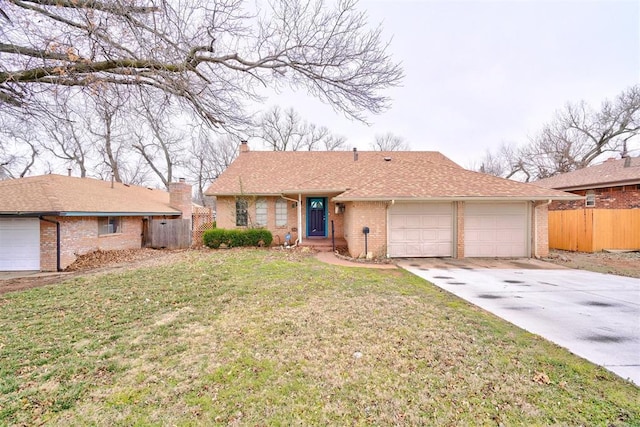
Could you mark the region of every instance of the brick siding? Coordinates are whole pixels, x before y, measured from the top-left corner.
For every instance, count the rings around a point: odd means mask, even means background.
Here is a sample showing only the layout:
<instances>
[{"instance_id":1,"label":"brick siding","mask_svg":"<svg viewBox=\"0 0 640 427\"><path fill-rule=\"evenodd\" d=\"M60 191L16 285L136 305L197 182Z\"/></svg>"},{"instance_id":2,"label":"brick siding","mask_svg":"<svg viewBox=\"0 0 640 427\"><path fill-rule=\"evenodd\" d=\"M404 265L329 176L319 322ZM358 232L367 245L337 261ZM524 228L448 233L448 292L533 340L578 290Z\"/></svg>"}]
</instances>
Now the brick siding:
<instances>
[{"instance_id":1,"label":"brick siding","mask_svg":"<svg viewBox=\"0 0 640 427\"><path fill-rule=\"evenodd\" d=\"M256 216L256 201L262 198L266 200L267 208L267 223L265 227L272 232L274 238L273 245L279 245L284 244L286 234L291 233L291 244L298 238L297 206L297 202L276 197L246 197L248 204L248 227L254 223ZM248 228L243 226L236 226L236 197L217 197L217 212L216 217L217 227L225 229ZM334 232L336 238L342 237L344 233L344 213L335 213L335 209L336 204L330 200L331 196L313 196L316 197L326 197L328 202L327 211L327 237L331 238L331 221L334 221ZM287 205L287 224L283 226L276 226L276 200L284 200ZM302 197L302 238L306 239L306 209L307 197Z\"/></svg>"},{"instance_id":2,"label":"brick siding","mask_svg":"<svg viewBox=\"0 0 640 427\"><path fill-rule=\"evenodd\" d=\"M549 242L548 219L548 206L547 202L537 202L533 204L532 226L532 257L547 257L549 254Z\"/></svg>"},{"instance_id":3,"label":"brick siding","mask_svg":"<svg viewBox=\"0 0 640 427\"><path fill-rule=\"evenodd\" d=\"M367 240L367 251L371 253L374 258L381 258L387 256L387 202L348 202L345 207L344 230L344 237L347 242L350 256L355 257L362 257L366 256L365 249L365 237L362 231L363 227L369 227L370 231Z\"/></svg>"},{"instance_id":4,"label":"brick siding","mask_svg":"<svg viewBox=\"0 0 640 427\"><path fill-rule=\"evenodd\" d=\"M555 211L560 210L593 209L631 209L640 208L640 188L636 185L621 186L593 189L595 196L595 206L591 207L586 207L585 200L569 201L559 202L561 201L555 201L549 206L549 210ZM587 190L580 190L576 191L571 191L571 193L583 196L587 195Z\"/></svg>"},{"instance_id":5,"label":"brick siding","mask_svg":"<svg viewBox=\"0 0 640 427\"><path fill-rule=\"evenodd\" d=\"M388 202L346 202L344 213L335 214L335 204L330 201L329 206L327 227L331 226L329 221L334 220L335 232L335 237L343 237L347 241L349 254L353 257L365 257L365 239L362 230L366 225L370 230L367 241L367 249L374 258L387 257L387 218ZM532 218L532 230L531 255L543 257L548 256L548 229L547 202L538 202L534 207ZM289 230L292 235L292 243L297 237L297 210L294 206L294 202L288 201L288 223L286 227L275 227L275 202L279 197L267 197L267 227L274 235L274 246L284 242L284 236ZM235 226L235 197L217 197L217 226L225 229L244 228ZM460 201L455 203L457 211L455 245L457 258L464 258L464 202ZM302 216L303 238L306 238L306 196L303 200ZM249 197L249 218L255 218L255 199ZM328 234L330 238L330 228Z\"/></svg>"},{"instance_id":6,"label":"brick siding","mask_svg":"<svg viewBox=\"0 0 640 427\"><path fill-rule=\"evenodd\" d=\"M40 220L40 269L43 271L57 271L57 231L56 224L46 221Z\"/></svg>"},{"instance_id":7,"label":"brick siding","mask_svg":"<svg viewBox=\"0 0 640 427\"><path fill-rule=\"evenodd\" d=\"M455 243L456 251L455 258L464 258L465 251L464 236L465 235L464 230L465 225L464 220L465 202L459 200L456 204L457 215L456 220L456 230Z\"/></svg>"},{"instance_id":8,"label":"brick siding","mask_svg":"<svg viewBox=\"0 0 640 427\"><path fill-rule=\"evenodd\" d=\"M56 219L61 223L61 268L64 269L75 261L78 255L83 255L98 250L110 250L137 249L141 248L142 217L121 217L121 221L122 232L114 234L98 235L98 217L60 217Z\"/></svg>"}]
</instances>

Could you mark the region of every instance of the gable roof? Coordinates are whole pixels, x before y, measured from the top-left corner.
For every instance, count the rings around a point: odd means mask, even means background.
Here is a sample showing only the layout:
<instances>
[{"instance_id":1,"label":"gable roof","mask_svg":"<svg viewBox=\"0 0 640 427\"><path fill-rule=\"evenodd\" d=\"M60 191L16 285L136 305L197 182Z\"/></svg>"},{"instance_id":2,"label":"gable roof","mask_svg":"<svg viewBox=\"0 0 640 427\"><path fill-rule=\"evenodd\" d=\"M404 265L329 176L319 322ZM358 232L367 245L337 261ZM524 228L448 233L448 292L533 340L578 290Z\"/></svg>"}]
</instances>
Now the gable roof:
<instances>
[{"instance_id":1,"label":"gable roof","mask_svg":"<svg viewBox=\"0 0 640 427\"><path fill-rule=\"evenodd\" d=\"M574 190L634 184L640 184L640 157L630 157L623 159L610 159L598 165L589 166L585 168L536 181L534 184L548 188L567 190Z\"/></svg>"},{"instance_id":2,"label":"gable roof","mask_svg":"<svg viewBox=\"0 0 640 427\"><path fill-rule=\"evenodd\" d=\"M412 200L516 199L527 200L572 199L577 196L569 194L466 170L438 152L397 151L391 152L367 151L357 153L357 161L351 151L309 152L250 151L241 153L229 167L207 190L205 194L215 196L303 194L334 193L334 201L369 200Z\"/></svg>"},{"instance_id":3,"label":"gable roof","mask_svg":"<svg viewBox=\"0 0 640 427\"><path fill-rule=\"evenodd\" d=\"M52 174L0 181L0 215L17 215L44 214L66 216L90 215L95 216L116 215L120 216L127 215L137 216L142 215L179 215L180 211L169 207L169 193L165 191L118 183L113 183L113 189L111 182L88 178L82 178Z\"/></svg>"}]
</instances>

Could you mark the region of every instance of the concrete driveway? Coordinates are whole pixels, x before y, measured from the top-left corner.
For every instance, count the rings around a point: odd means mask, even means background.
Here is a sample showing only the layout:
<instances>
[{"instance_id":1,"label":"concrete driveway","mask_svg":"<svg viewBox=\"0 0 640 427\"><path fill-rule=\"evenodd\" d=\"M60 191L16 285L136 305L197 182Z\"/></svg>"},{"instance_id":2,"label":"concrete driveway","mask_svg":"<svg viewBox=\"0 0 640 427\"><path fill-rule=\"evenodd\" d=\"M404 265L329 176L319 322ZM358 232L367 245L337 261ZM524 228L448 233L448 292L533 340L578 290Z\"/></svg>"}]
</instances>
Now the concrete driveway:
<instances>
[{"instance_id":1,"label":"concrete driveway","mask_svg":"<svg viewBox=\"0 0 640 427\"><path fill-rule=\"evenodd\" d=\"M528 331L541 336L588 360L640 385L640 279L568 269L535 260L471 260L467 261L438 259L408 259L398 262L399 266L424 279Z\"/></svg>"}]
</instances>

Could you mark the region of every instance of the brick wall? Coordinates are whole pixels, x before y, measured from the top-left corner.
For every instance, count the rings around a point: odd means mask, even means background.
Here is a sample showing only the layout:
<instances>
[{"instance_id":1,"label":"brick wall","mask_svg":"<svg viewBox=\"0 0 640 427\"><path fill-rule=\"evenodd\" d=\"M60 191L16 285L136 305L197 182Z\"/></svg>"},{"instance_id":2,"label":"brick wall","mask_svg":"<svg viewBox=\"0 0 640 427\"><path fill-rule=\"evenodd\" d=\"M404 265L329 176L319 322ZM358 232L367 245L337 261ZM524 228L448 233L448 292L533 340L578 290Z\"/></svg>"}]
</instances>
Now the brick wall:
<instances>
[{"instance_id":1,"label":"brick wall","mask_svg":"<svg viewBox=\"0 0 640 427\"><path fill-rule=\"evenodd\" d=\"M456 204L456 209L457 213L456 218L456 234L455 238L456 252L456 258L464 258L465 252L464 235L465 237L464 228L464 219L465 201L457 201Z\"/></svg>"},{"instance_id":2,"label":"brick wall","mask_svg":"<svg viewBox=\"0 0 640 427\"><path fill-rule=\"evenodd\" d=\"M57 229L56 224L40 220L40 269L43 271L57 271Z\"/></svg>"},{"instance_id":3,"label":"brick wall","mask_svg":"<svg viewBox=\"0 0 640 427\"><path fill-rule=\"evenodd\" d=\"M298 238L297 202L283 199L279 197L264 197L267 204L267 224L265 228L269 229L272 233L274 237L273 244L278 245L284 244L286 234L291 233L291 244ZM245 227L236 226L236 197L217 197L217 227L226 229L245 228ZM344 233L344 213L335 213L335 203L330 201L330 197L327 197L328 204L327 211L327 237L331 238L331 221L334 221L335 237L342 237ZM287 224L284 226L276 226L276 200L285 200L287 208ZM248 208L249 224L254 223L256 216L256 200L261 198L253 197L245 197L248 201ZM302 197L302 238L306 239L306 209L307 197Z\"/></svg>"},{"instance_id":4,"label":"brick wall","mask_svg":"<svg viewBox=\"0 0 640 427\"><path fill-rule=\"evenodd\" d=\"M64 269L75 261L78 255L82 255L97 250L110 250L133 249L141 248L142 217L121 217L121 233L102 235L98 236L98 217L60 217L56 219L61 223L61 268Z\"/></svg>"},{"instance_id":5,"label":"brick wall","mask_svg":"<svg viewBox=\"0 0 640 427\"><path fill-rule=\"evenodd\" d=\"M387 253L387 202L347 202L344 215L344 237L347 241L350 256L355 257L365 257L365 238L362 232L363 227L367 226L370 230L368 237L368 245L367 251L371 253L374 258L379 258L386 257Z\"/></svg>"},{"instance_id":6,"label":"brick wall","mask_svg":"<svg viewBox=\"0 0 640 427\"><path fill-rule=\"evenodd\" d=\"M549 240L548 217L548 206L547 202L536 202L533 204L532 227L532 252L531 256L536 257L547 257L549 253Z\"/></svg>"},{"instance_id":7,"label":"brick wall","mask_svg":"<svg viewBox=\"0 0 640 427\"><path fill-rule=\"evenodd\" d=\"M184 182L184 178L181 178L179 182L169 183L169 189L170 199L169 206L182 212L181 218L184 219L192 220L192 211L193 207L192 202L192 186Z\"/></svg>"},{"instance_id":8,"label":"brick wall","mask_svg":"<svg viewBox=\"0 0 640 427\"><path fill-rule=\"evenodd\" d=\"M594 189L595 197L595 207L585 207L585 200L569 201L561 202L555 201L549 206L549 210L572 210L585 208L589 209L593 208L598 209L631 209L640 208L640 188L636 185L630 185L626 186L622 186ZM584 196L587 194L587 190L572 191L572 193Z\"/></svg>"}]
</instances>

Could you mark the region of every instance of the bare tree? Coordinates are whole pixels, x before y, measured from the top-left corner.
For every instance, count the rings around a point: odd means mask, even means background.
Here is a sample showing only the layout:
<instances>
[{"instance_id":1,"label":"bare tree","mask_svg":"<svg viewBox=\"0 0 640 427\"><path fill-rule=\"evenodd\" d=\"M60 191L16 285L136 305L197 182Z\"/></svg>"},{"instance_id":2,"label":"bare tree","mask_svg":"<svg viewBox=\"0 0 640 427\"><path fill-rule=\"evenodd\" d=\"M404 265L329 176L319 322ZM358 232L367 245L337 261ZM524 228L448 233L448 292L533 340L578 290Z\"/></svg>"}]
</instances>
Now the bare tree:
<instances>
[{"instance_id":1,"label":"bare tree","mask_svg":"<svg viewBox=\"0 0 640 427\"><path fill-rule=\"evenodd\" d=\"M128 128L123 116L132 116L132 107L127 105L128 98L127 94L117 88L107 89L99 93L92 94L91 98L92 104L91 112L88 111L85 117L85 124L95 143L95 151L100 155L100 161L95 170L102 176L113 177L116 182L132 183L123 178L131 161L124 160L132 150L127 140Z\"/></svg>"},{"instance_id":2,"label":"bare tree","mask_svg":"<svg viewBox=\"0 0 640 427\"><path fill-rule=\"evenodd\" d=\"M567 104L564 109L558 111L550 122L525 146L516 148L503 145L496 154L487 153L483 165L498 159L502 167L497 169L487 169L486 172L509 178L513 177L526 181L540 179L586 167L606 153L615 153L626 157L634 147L640 147L640 86L634 86L625 90L612 101L605 100L599 110L595 110L583 101L576 104Z\"/></svg>"},{"instance_id":3,"label":"bare tree","mask_svg":"<svg viewBox=\"0 0 640 427\"><path fill-rule=\"evenodd\" d=\"M37 143L38 139L37 130L30 126L22 120L17 120L13 117L8 117L0 115L0 180L13 178L24 177L30 172L36 162L40 153L39 148Z\"/></svg>"},{"instance_id":4,"label":"bare tree","mask_svg":"<svg viewBox=\"0 0 640 427\"><path fill-rule=\"evenodd\" d=\"M81 177L87 177L87 172L88 164L91 160L91 149L94 144L89 141L90 136L87 131L87 129L84 125L85 121L82 115L76 110L86 111L86 105L80 105L66 101L59 104L59 114L54 116L48 116L44 118L45 122L43 126L45 130L41 143L42 147L56 158L62 160L70 166L75 165L79 168Z\"/></svg>"},{"instance_id":5,"label":"bare tree","mask_svg":"<svg viewBox=\"0 0 640 427\"><path fill-rule=\"evenodd\" d=\"M178 116L177 112L172 110L171 105L166 99L162 102L143 101L138 111L139 121L135 123L135 127L131 130L134 140L132 147L144 160L155 175L167 190L174 177L174 168L183 162L183 141L185 137L184 133L173 124L171 118Z\"/></svg>"},{"instance_id":6,"label":"bare tree","mask_svg":"<svg viewBox=\"0 0 640 427\"><path fill-rule=\"evenodd\" d=\"M259 136L265 143L268 148L274 151L314 151L321 150L330 151L344 149L346 140L342 137L333 135L325 126L319 127L302 119L298 113L292 108L283 111L280 107L276 106L265 112L258 126L259 132Z\"/></svg>"},{"instance_id":7,"label":"bare tree","mask_svg":"<svg viewBox=\"0 0 640 427\"><path fill-rule=\"evenodd\" d=\"M185 166L191 177L191 181L196 182L196 199L199 203L204 204L204 192L207 186L213 182L231 163L237 156L238 138L232 135L225 135L214 140L215 137L206 129L200 129L197 137L193 139L189 152L189 160Z\"/></svg>"},{"instance_id":8,"label":"bare tree","mask_svg":"<svg viewBox=\"0 0 640 427\"><path fill-rule=\"evenodd\" d=\"M246 5L240 0L150 0L146 1L114 0L4 0L2 11L7 20L0 29L0 102L15 113L33 113L48 96L66 89L76 94L112 85L127 87L147 87L173 96L214 126L231 126L247 122L243 101L259 99L255 88L288 86L304 90L349 116L363 121L366 112L378 113L387 108L390 100L379 92L400 83L403 71L387 54L388 45L382 40L380 27L368 29L366 14L356 10L356 0L347 0L326 4L321 0L272 0L265 9L257 9L250 3Z\"/></svg>"},{"instance_id":9,"label":"bare tree","mask_svg":"<svg viewBox=\"0 0 640 427\"><path fill-rule=\"evenodd\" d=\"M370 148L375 151L406 151L410 149L409 144L405 141L403 137L398 136L390 132L383 134L376 134L374 141L370 144Z\"/></svg>"}]
</instances>

